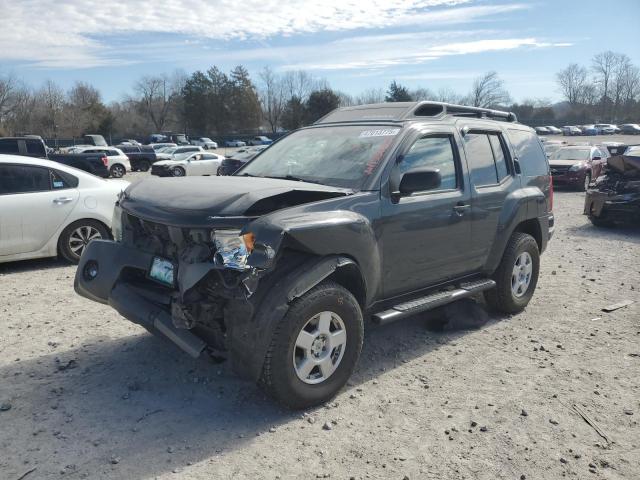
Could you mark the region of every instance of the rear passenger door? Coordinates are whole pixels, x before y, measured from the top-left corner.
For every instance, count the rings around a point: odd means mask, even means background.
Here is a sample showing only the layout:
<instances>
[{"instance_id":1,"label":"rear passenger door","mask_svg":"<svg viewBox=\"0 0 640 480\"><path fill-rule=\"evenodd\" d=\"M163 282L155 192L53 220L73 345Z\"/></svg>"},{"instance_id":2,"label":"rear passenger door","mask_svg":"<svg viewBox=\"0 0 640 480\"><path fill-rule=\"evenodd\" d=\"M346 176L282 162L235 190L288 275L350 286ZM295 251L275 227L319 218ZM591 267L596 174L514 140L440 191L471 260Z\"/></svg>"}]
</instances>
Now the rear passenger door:
<instances>
[{"instance_id":1,"label":"rear passenger door","mask_svg":"<svg viewBox=\"0 0 640 480\"><path fill-rule=\"evenodd\" d=\"M463 141L471 185L471 242L470 257L474 269L481 269L485 263L497 233L500 217L506 197L513 190L519 186L519 179L514 176L513 166L506 140L500 130L487 130L471 127L463 137Z\"/></svg>"},{"instance_id":2,"label":"rear passenger door","mask_svg":"<svg viewBox=\"0 0 640 480\"><path fill-rule=\"evenodd\" d=\"M383 290L386 298L418 290L447 280L468 272L468 250L470 246L470 192L459 154L458 138L452 128L441 127L430 131L416 132L403 149L391 172L391 177L399 179L406 172L415 168L434 168L439 170L442 180L439 188L404 196L382 195L381 230L383 254Z\"/></svg>"}]
</instances>

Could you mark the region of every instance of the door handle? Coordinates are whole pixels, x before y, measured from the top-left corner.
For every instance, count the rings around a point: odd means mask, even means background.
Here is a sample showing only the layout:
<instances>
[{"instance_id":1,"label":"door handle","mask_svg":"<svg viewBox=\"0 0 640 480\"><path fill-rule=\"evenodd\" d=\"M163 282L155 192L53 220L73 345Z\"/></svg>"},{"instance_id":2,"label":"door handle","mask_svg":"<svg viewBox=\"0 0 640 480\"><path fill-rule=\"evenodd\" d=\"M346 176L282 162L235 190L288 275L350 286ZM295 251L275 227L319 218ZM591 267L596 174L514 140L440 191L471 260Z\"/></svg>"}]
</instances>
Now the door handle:
<instances>
[{"instance_id":1,"label":"door handle","mask_svg":"<svg viewBox=\"0 0 640 480\"><path fill-rule=\"evenodd\" d=\"M74 200L73 199L72 197L60 197L53 200L53 203L57 205L62 205L70 202Z\"/></svg>"},{"instance_id":2,"label":"door handle","mask_svg":"<svg viewBox=\"0 0 640 480\"><path fill-rule=\"evenodd\" d=\"M468 204L464 204L460 202L454 206L453 209L456 213L457 215L462 216L469 208L470 210L470 205Z\"/></svg>"}]
</instances>

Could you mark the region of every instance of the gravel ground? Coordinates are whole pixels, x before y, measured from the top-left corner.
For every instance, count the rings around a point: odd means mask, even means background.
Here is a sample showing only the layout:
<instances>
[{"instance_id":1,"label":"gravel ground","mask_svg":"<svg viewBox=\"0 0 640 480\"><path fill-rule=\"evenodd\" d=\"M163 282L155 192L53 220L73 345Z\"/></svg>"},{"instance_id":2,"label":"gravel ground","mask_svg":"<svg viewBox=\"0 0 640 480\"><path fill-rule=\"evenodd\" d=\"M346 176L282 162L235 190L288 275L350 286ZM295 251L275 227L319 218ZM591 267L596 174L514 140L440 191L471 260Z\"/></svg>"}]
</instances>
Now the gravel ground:
<instances>
[{"instance_id":1,"label":"gravel ground","mask_svg":"<svg viewBox=\"0 0 640 480\"><path fill-rule=\"evenodd\" d=\"M113 310L76 296L72 287L74 268L54 259L0 265L0 452L0 478L8 480L46 478L280 478L467 479L640 478L640 315L640 229L597 230L582 215L583 193L555 192L557 232L543 258L538 289L526 312L510 317L491 316L488 323L477 330L438 330L424 317L382 327L368 325L362 357L350 384L327 406L303 412L288 412L271 403L254 385L235 378L226 366L193 359L118 316ZM630 299L634 304L610 313L601 312L603 306ZM594 421L595 429L578 414L574 405Z\"/></svg>"}]
</instances>

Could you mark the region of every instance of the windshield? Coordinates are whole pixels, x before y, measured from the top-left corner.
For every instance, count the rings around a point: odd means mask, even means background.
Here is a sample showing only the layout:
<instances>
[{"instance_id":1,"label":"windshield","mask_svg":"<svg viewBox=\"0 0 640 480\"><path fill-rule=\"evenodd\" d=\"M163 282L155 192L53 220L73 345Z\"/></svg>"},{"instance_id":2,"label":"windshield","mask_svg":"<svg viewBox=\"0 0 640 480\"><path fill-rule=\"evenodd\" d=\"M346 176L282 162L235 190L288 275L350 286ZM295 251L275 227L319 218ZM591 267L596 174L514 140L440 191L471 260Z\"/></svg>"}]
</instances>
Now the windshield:
<instances>
[{"instance_id":1,"label":"windshield","mask_svg":"<svg viewBox=\"0 0 640 480\"><path fill-rule=\"evenodd\" d=\"M207 137L204 137L200 139L203 142L212 142L212 140L211 139Z\"/></svg>"},{"instance_id":2,"label":"windshield","mask_svg":"<svg viewBox=\"0 0 640 480\"><path fill-rule=\"evenodd\" d=\"M296 179L347 188L360 189L377 168L386 152L400 131L399 127L379 126L332 126L299 130L284 138L264 151L245 167L238 171L235 175L245 175L284 178L292 177Z\"/></svg>"},{"instance_id":3,"label":"windshield","mask_svg":"<svg viewBox=\"0 0 640 480\"><path fill-rule=\"evenodd\" d=\"M563 148L553 153L550 158L553 160L589 160L590 156L590 149Z\"/></svg>"}]
</instances>

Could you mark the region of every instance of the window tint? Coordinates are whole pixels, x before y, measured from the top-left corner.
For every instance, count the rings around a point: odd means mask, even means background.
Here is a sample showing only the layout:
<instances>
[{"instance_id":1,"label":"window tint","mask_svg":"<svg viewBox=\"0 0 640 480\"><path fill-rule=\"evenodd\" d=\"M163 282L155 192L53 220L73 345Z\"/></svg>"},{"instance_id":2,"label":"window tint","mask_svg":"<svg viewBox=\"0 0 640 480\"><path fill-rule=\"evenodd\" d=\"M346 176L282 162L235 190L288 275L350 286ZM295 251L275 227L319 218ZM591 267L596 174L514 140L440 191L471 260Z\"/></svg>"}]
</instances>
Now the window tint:
<instances>
[{"instance_id":1,"label":"window tint","mask_svg":"<svg viewBox=\"0 0 640 480\"><path fill-rule=\"evenodd\" d=\"M2 139L0 142L0 153L11 154L19 154L18 140L14 140Z\"/></svg>"},{"instance_id":2,"label":"window tint","mask_svg":"<svg viewBox=\"0 0 640 480\"><path fill-rule=\"evenodd\" d=\"M501 142L501 135L497 134L490 134L489 137L493 152L495 161L495 165L497 172L499 182L509 175L509 170L507 164L507 151L504 144L503 139Z\"/></svg>"},{"instance_id":3,"label":"window tint","mask_svg":"<svg viewBox=\"0 0 640 480\"><path fill-rule=\"evenodd\" d=\"M29 192L50 191L50 174L47 168L24 165L0 165L0 194L25 193Z\"/></svg>"},{"instance_id":4,"label":"window tint","mask_svg":"<svg viewBox=\"0 0 640 480\"><path fill-rule=\"evenodd\" d=\"M71 174L67 172L60 171L55 169L51 169L52 179L52 189L69 188L75 188L78 186L79 182L78 178ZM60 187L58 183L57 185L55 182L60 180L64 183L64 187Z\"/></svg>"},{"instance_id":5,"label":"window tint","mask_svg":"<svg viewBox=\"0 0 640 480\"><path fill-rule=\"evenodd\" d=\"M28 154L40 157L46 157L46 151L44 146L42 142L38 140L26 140L26 148Z\"/></svg>"},{"instance_id":6,"label":"window tint","mask_svg":"<svg viewBox=\"0 0 640 480\"><path fill-rule=\"evenodd\" d=\"M404 157L399 165L401 174L415 168L430 168L439 169L441 176L441 185L440 189L455 189L457 185L454 154L450 136L442 137L428 137L422 138L416 141Z\"/></svg>"},{"instance_id":7,"label":"window tint","mask_svg":"<svg viewBox=\"0 0 640 480\"><path fill-rule=\"evenodd\" d=\"M522 174L526 176L533 176L548 175L549 171L546 156L539 141L534 133L527 131L508 129L507 134L513 146L521 168Z\"/></svg>"},{"instance_id":8,"label":"window tint","mask_svg":"<svg viewBox=\"0 0 640 480\"><path fill-rule=\"evenodd\" d=\"M475 186L492 185L498 183L497 173L492 150L488 135L483 133L469 133L464 137L466 153L469 164L471 177Z\"/></svg>"},{"instance_id":9,"label":"window tint","mask_svg":"<svg viewBox=\"0 0 640 480\"><path fill-rule=\"evenodd\" d=\"M119 153L115 150L107 150L107 156L119 156Z\"/></svg>"}]
</instances>

